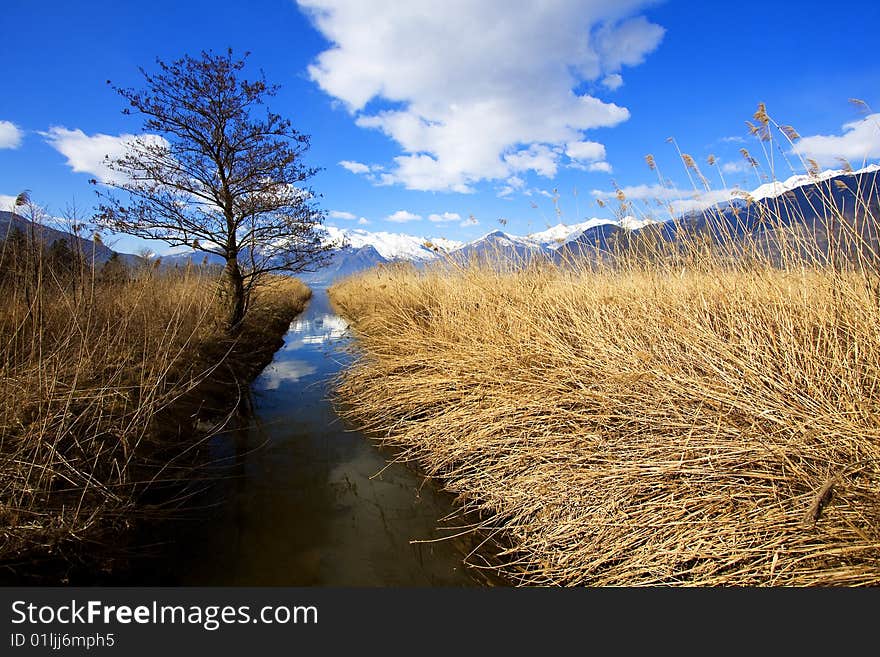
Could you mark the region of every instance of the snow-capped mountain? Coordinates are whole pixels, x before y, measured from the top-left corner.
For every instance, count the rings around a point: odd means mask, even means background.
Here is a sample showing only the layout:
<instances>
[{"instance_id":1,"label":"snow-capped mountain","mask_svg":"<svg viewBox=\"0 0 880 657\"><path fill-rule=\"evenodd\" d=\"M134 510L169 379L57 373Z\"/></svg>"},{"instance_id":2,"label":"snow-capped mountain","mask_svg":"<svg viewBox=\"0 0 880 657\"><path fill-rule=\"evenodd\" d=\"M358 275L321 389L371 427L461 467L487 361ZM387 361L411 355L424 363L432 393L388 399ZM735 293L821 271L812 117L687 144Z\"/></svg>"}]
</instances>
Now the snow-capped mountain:
<instances>
[{"instance_id":1,"label":"snow-capped mountain","mask_svg":"<svg viewBox=\"0 0 880 657\"><path fill-rule=\"evenodd\" d=\"M473 257L508 257L513 261L524 262L536 257L558 261L573 257L605 257L601 254L654 221L650 219L626 216L621 219L592 218L582 222L570 224L561 223L520 237L497 229L467 243L439 237L428 238L400 233L380 232L327 226L327 243L335 245L329 264L318 272L301 275L311 284L327 284L338 278L387 262L402 260L423 264L447 255L459 260L468 260ZM790 213L789 221L815 222L815 203L810 198L821 183L823 196L832 195L839 207L852 208L853 194L862 194L880 184L880 165L871 165L856 171L828 170L817 174L793 176L786 180L764 184L748 193L734 192L729 200L716 204L709 212L696 210L681 215L680 220L696 230L710 229L721 235L741 236L748 233L757 234L764 229L760 223L761 207L777 196L786 193L786 205L798 211ZM670 222L660 224L659 235L669 240L677 239L675 226ZM205 254L186 253L167 257L169 263L188 258L200 261Z\"/></svg>"},{"instance_id":2,"label":"snow-capped mountain","mask_svg":"<svg viewBox=\"0 0 880 657\"><path fill-rule=\"evenodd\" d=\"M553 253L557 261L580 257L595 258L598 254L611 250L613 241L620 240L620 236L635 232L622 226L622 222L608 222L590 227L576 236L562 245Z\"/></svg>"},{"instance_id":3,"label":"snow-capped mountain","mask_svg":"<svg viewBox=\"0 0 880 657\"><path fill-rule=\"evenodd\" d=\"M405 234L384 232L372 232L361 229L343 229L332 226L325 226L328 236L326 241L339 247L348 246L357 249L366 246L371 246L386 260L402 259L407 260L431 260L438 256L426 243L430 244L446 252L462 247L463 243L442 238L424 238Z\"/></svg>"},{"instance_id":4,"label":"snow-capped mountain","mask_svg":"<svg viewBox=\"0 0 880 657\"><path fill-rule=\"evenodd\" d=\"M828 246L832 229L845 238L840 243L853 246L853 237L859 233L862 244L877 250L877 228L875 222L867 217L880 218L876 192L880 183L880 166L870 166L857 171L827 171L808 176L795 176L785 181L759 187L748 196L738 195L730 201L721 202L704 211L692 211L681 216L676 224L692 232L709 233L717 242L733 244L748 235L754 241L767 244L770 253L780 238L776 233L779 227L788 227L791 234L799 234L807 238L821 254ZM667 240L674 241L679 230L671 221L661 226L660 234ZM771 195L771 188L781 193ZM828 207L835 208L832 214Z\"/></svg>"},{"instance_id":5,"label":"snow-capped mountain","mask_svg":"<svg viewBox=\"0 0 880 657\"><path fill-rule=\"evenodd\" d=\"M311 286L319 287L331 284L333 281L366 269L388 262L372 245L368 244L357 248L351 247L344 247L333 251L327 264L317 271L300 273L298 277Z\"/></svg>"},{"instance_id":6,"label":"snow-capped mountain","mask_svg":"<svg viewBox=\"0 0 880 657\"><path fill-rule=\"evenodd\" d=\"M518 236L498 230L489 233L449 253L456 255L467 255L476 254L483 255L489 252L514 254L521 258L529 254L536 255L549 255L567 245L575 242L586 236L587 241L592 242L596 236L624 229L637 230L653 222L649 219L640 219L629 215L619 220L603 218L592 218L584 222L572 224L560 223L543 231L531 233L525 236Z\"/></svg>"},{"instance_id":7,"label":"snow-capped mountain","mask_svg":"<svg viewBox=\"0 0 880 657\"><path fill-rule=\"evenodd\" d=\"M614 222L622 228L633 231L638 230L650 224L661 223L649 218L639 218L632 216L625 216L618 222Z\"/></svg>"},{"instance_id":8,"label":"snow-capped mountain","mask_svg":"<svg viewBox=\"0 0 880 657\"><path fill-rule=\"evenodd\" d=\"M465 243L458 241L439 237L431 238L430 243L440 248L448 253L463 246Z\"/></svg>"},{"instance_id":9,"label":"snow-capped mountain","mask_svg":"<svg viewBox=\"0 0 880 657\"><path fill-rule=\"evenodd\" d=\"M450 256L458 260L466 261L474 257L479 258L489 257L494 258L507 258L520 261L534 256L544 252L550 252L547 248L530 239L508 234L500 230L495 230L461 247L450 252Z\"/></svg>"},{"instance_id":10,"label":"snow-capped mountain","mask_svg":"<svg viewBox=\"0 0 880 657\"><path fill-rule=\"evenodd\" d=\"M584 222L572 224L560 223L550 227L545 230L528 234L524 239L533 242L538 245L554 250L563 244L571 240L576 238L585 231L593 227L613 222L612 220L603 218L593 218Z\"/></svg>"},{"instance_id":11,"label":"snow-capped mountain","mask_svg":"<svg viewBox=\"0 0 880 657\"><path fill-rule=\"evenodd\" d=\"M827 170L813 174L794 175L783 181L775 181L763 184L749 193L748 197L753 201L757 201L775 197L797 188L829 180L843 176L858 175L880 171L880 165L872 164L855 171L837 170Z\"/></svg>"}]
</instances>

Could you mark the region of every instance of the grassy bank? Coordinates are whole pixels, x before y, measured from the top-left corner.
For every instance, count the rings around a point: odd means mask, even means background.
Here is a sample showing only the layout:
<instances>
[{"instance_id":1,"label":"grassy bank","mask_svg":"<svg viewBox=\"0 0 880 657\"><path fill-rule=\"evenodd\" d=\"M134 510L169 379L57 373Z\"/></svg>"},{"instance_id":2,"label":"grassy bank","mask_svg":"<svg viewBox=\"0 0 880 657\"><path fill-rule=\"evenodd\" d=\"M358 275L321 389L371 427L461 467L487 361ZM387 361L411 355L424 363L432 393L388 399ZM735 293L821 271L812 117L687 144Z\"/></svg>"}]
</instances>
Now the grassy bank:
<instances>
[{"instance_id":1,"label":"grassy bank","mask_svg":"<svg viewBox=\"0 0 880 657\"><path fill-rule=\"evenodd\" d=\"M311 292L298 281L280 278L258 291L250 317L237 339L225 338L217 297L217 272L194 267L164 271L157 267L126 268L116 261L104 267L72 258L58 263L45 253L5 253L0 289L0 425L0 561L19 564L23 573L33 556L81 552L84 543L111 541L129 522L145 495L157 486L180 477L198 461L198 445L222 423L216 417L230 412L245 386L270 359L292 317L301 310Z\"/></svg>"},{"instance_id":2,"label":"grassy bank","mask_svg":"<svg viewBox=\"0 0 880 657\"><path fill-rule=\"evenodd\" d=\"M478 512L483 532L508 548L492 557L515 583L546 585L879 585L880 573L880 278L874 269L789 261L787 266L762 265L758 257L738 266L723 258L692 258L683 260L635 257L598 267L535 266L508 272L480 265L377 269L342 281L329 291L338 309L354 325L360 356L337 387L344 413L359 427L397 448L458 495L462 510Z\"/></svg>"}]
</instances>

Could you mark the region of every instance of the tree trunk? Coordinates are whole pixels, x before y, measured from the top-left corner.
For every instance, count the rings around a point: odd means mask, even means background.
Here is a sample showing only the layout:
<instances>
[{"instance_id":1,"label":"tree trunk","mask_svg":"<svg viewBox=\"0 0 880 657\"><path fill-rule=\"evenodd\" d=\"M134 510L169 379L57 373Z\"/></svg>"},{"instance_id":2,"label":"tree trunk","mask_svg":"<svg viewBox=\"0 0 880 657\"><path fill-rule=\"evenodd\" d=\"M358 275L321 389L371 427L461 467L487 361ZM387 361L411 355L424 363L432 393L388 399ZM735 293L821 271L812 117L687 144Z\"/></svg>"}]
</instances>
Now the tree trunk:
<instances>
[{"instance_id":1,"label":"tree trunk","mask_svg":"<svg viewBox=\"0 0 880 657\"><path fill-rule=\"evenodd\" d=\"M222 284L226 305L226 315L227 329L231 334L238 329L244 316L245 306L245 294L242 274L236 257L227 258Z\"/></svg>"}]
</instances>

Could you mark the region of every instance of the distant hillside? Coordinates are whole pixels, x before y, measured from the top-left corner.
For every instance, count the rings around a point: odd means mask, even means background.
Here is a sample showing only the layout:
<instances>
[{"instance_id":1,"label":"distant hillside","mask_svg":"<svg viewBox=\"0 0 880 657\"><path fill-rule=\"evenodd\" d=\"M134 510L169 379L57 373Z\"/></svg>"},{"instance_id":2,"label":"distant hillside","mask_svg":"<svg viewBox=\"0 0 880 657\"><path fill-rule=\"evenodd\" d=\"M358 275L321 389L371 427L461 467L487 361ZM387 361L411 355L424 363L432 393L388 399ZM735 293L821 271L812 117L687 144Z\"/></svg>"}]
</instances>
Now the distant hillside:
<instances>
[{"instance_id":1,"label":"distant hillside","mask_svg":"<svg viewBox=\"0 0 880 657\"><path fill-rule=\"evenodd\" d=\"M310 272L302 272L292 275L306 283L312 286L327 286L334 280L390 261L385 258L372 246L367 245L359 248L347 247L331 250L329 260L325 266L316 271ZM220 256L199 251L188 251L183 253L161 256L162 267L170 267L191 263L198 266L206 261L209 265L224 266L226 261Z\"/></svg>"},{"instance_id":2,"label":"distant hillside","mask_svg":"<svg viewBox=\"0 0 880 657\"><path fill-rule=\"evenodd\" d=\"M399 260L414 262L418 268L439 258L449 257L458 262L488 258L506 260L517 266L539 258L559 263L582 258L596 261L607 259L614 249L650 230L650 241L657 239L673 242L680 238L679 231L683 227L688 233L710 236L716 244L726 245L734 255L746 240L772 255L781 251L781 240L813 245L814 254L828 253L829 243L826 199L830 198L847 220L847 227L835 227L838 233L859 234L880 254L876 221L864 222L865 216L880 217L878 203L880 166L872 165L854 172L828 170L814 175L793 176L787 180L768 183L708 209L684 214L673 221L656 223L631 217L616 220L595 218L576 224L559 224L523 237L496 230L466 244L440 238L426 238L403 234L327 227L327 242L336 245L326 266L315 272L300 273L296 276L312 286L325 286L337 279L377 265ZM115 251L108 247L55 228L37 225L36 229L46 244L65 238L72 248L78 242L86 257L103 264ZM163 267L186 263L224 265L223 257L201 252L190 251L162 256ZM26 219L8 212L0 212L0 240L12 226L27 231L31 224ZM127 264L137 263L140 257L129 254L119 254ZM768 226L767 217L774 217L774 226Z\"/></svg>"},{"instance_id":3,"label":"distant hillside","mask_svg":"<svg viewBox=\"0 0 880 657\"><path fill-rule=\"evenodd\" d=\"M587 258L591 260L600 260L603 254L611 251L615 243L624 235L628 235L630 231L616 224L607 223L587 229L573 239L560 246L554 254L554 261L559 262L569 261L573 258Z\"/></svg>"},{"instance_id":4,"label":"distant hillside","mask_svg":"<svg viewBox=\"0 0 880 657\"><path fill-rule=\"evenodd\" d=\"M473 259L484 260L507 259L514 263L524 263L533 259L551 256L551 250L541 244L497 230L489 233L480 238L453 251L448 256L459 262L466 262Z\"/></svg>"},{"instance_id":5,"label":"distant hillside","mask_svg":"<svg viewBox=\"0 0 880 657\"><path fill-rule=\"evenodd\" d=\"M774 196L765 195L767 184L754 191L761 192L758 196L750 195L720 203L705 211L688 213L682 216L679 224L697 230L716 230L719 238L730 235L742 235L759 232L766 229L766 217L772 215L784 225L825 223L828 218L823 215L827 207L836 207L847 218L855 218L857 209L861 215L867 210L877 212L879 168L870 167L862 171L850 173L844 173L831 177L820 176L814 183L800 176L798 185L788 188L779 183L780 193ZM666 230L671 237L674 232L674 226L668 222Z\"/></svg>"},{"instance_id":6,"label":"distant hillside","mask_svg":"<svg viewBox=\"0 0 880 657\"><path fill-rule=\"evenodd\" d=\"M194 251L190 250L182 253L162 255L161 259L163 266L173 266L178 264L183 265L189 263L196 265L204 264L224 266L226 262L224 258L218 255L201 251Z\"/></svg>"},{"instance_id":7,"label":"distant hillside","mask_svg":"<svg viewBox=\"0 0 880 657\"><path fill-rule=\"evenodd\" d=\"M852 253L858 241L862 250L867 246L880 254L877 219L880 215L880 190L878 186L880 171L877 167L869 167L861 171L830 176L821 174L814 182L805 182L806 177L798 177L797 186L790 186L775 196L761 194L758 199L744 198L718 204L708 210L686 214L676 223L691 233L709 235L716 243L735 247L747 239L764 253L776 258L781 251L790 252L790 248L781 249L783 241L798 245L802 256L807 255L803 250L808 245L813 256L827 255L831 242L838 248ZM662 236L668 240L676 240L676 226L672 221L662 225ZM836 209L833 218L829 213L829 208ZM757 190L766 192L767 184Z\"/></svg>"},{"instance_id":8,"label":"distant hillside","mask_svg":"<svg viewBox=\"0 0 880 657\"><path fill-rule=\"evenodd\" d=\"M80 249L87 261L91 261L94 256L95 263L104 264L115 252L127 265L134 265L141 261L141 257L131 254L119 253L105 245L78 236L72 233L40 224L35 224L25 218L7 211L0 211L0 241L4 240L8 234L16 228L26 234L33 229L36 237L48 246L57 241L66 240L72 250Z\"/></svg>"},{"instance_id":9,"label":"distant hillside","mask_svg":"<svg viewBox=\"0 0 880 657\"><path fill-rule=\"evenodd\" d=\"M436 253L427 248L424 243L438 241L407 235L330 228L331 236L345 236L351 246L335 250L330 265L313 274L305 274L300 277L313 284L327 284L338 278L375 265L395 260L411 261L419 267L445 256L456 262L486 259L506 261L515 266L541 259L561 263L582 258L596 262L608 259L616 249L646 237L645 245L660 239L671 243L680 239L682 227L689 235L706 235L735 256L747 241L772 256L783 251L792 253L791 248L781 249L781 241L796 242L802 250L809 243L815 256L827 252L830 241L826 229L829 197L848 220L848 227L836 226L838 234L859 233L880 252L876 223L862 221L867 214L880 218L880 210L877 206L880 167L873 165L859 171L825 171L815 175L793 176L787 180L766 184L702 211L692 211L666 223L628 216L617 220L593 218L578 224L559 224L526 236L516 236L497 229L465 245L447 240ZM768 217L774 217L774 226L768 225ZM784 236L779 230L780 224L786 229Z\"/></svg>"},{"instance_id":10,"label":"distant hillside","mask_svg":"<svg viewBox=\"0 0 880 657\"><path fill-rule=\"evenodd\" d=\"M311 286L327 286L335 280L390 261L385 258L371 245L366 245L359 248L347 247L333 251L329 262L326 266L315 272L297 274L296 276Z\"/></svg>"}]
</instances>

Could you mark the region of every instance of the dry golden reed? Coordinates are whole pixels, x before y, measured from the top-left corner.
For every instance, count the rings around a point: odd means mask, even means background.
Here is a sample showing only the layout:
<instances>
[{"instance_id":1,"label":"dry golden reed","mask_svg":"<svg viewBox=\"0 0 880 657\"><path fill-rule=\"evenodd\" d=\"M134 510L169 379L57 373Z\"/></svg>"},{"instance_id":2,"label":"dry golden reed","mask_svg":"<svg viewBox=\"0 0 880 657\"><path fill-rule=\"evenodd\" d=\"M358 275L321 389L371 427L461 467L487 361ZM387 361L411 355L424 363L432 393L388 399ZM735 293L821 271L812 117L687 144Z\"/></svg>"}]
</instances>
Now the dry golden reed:
<instances>
[{"instance_id":1,"label":"dry golden reed","mask_svg":"<svg viewBox=\"0 0 880 657\"><path fill-rule=\"evenodd\" d=\"M338 309L354 323L361 356L339 386L346 414L361 427L394 446L459 496L463 509L480 511L484 530L504 540L510 551L498 555L502 570L517 583L579 585L693 584L788 585L878 585L880 578L880 394L876 381L880 365L880 281L819 271L683 272L571 273L552 268L507 274L472 268L454 272L380 271L349 279L332 290Z\"/></svg>"},{"instance_id":2,"label":"dry golden reed","mask_svg":"<svg viewBox=\"0 0 880 657\"><path fill-rule=\"evenodd\" d=\"M354 328L358 358L337 384L341 411L355 424L417 464L457 496L462 511L475 513L493 553L470 555L473 565L498 569L518 585L617 585L878 586L880 579L880 285L875 248L877 188L862 190L862 203L844 202L860 211L858 231L828 187L811 200L828 223L826 248L815 248L816 233L787 229L793 211L785 197L761 209L768 235L785 234L776 241L754 240L732 251L695 237L649 253L638 249L591 264L535 262L514 271L484 263L443 263L430 268L382 267L351 277L330 288L333 302ZM828 253L846 235L862 242L839 259ZM762 106L756 114L761 139L768 120Z\"/></svg>"},{"instance_id":3,"label":"dry golden reed","mask_svg":"<svg viewBox=\"0 0 880 657\"><path fill-rule=\"evenodd\" d=\"M173 477L174 467L168 460L192 447L157 444L157 415L206 378L218 364L214 356L205 356L206 347L213 347L223 333L216 272L194 266L166 271L146 264L135 269L80 261L71 268L55 267L44 250L31 245L15 259L10 248L4 249L0 278L0 396L0 558L7 560L57 550L60 545L98 537L131 511L148 482L137 477ZM277 281L257 294L257 306L273 295L284 295L302 305L310 292L301 282ZM161 453L161 460L144 468Z\"/></svg>"}]
</instances>

